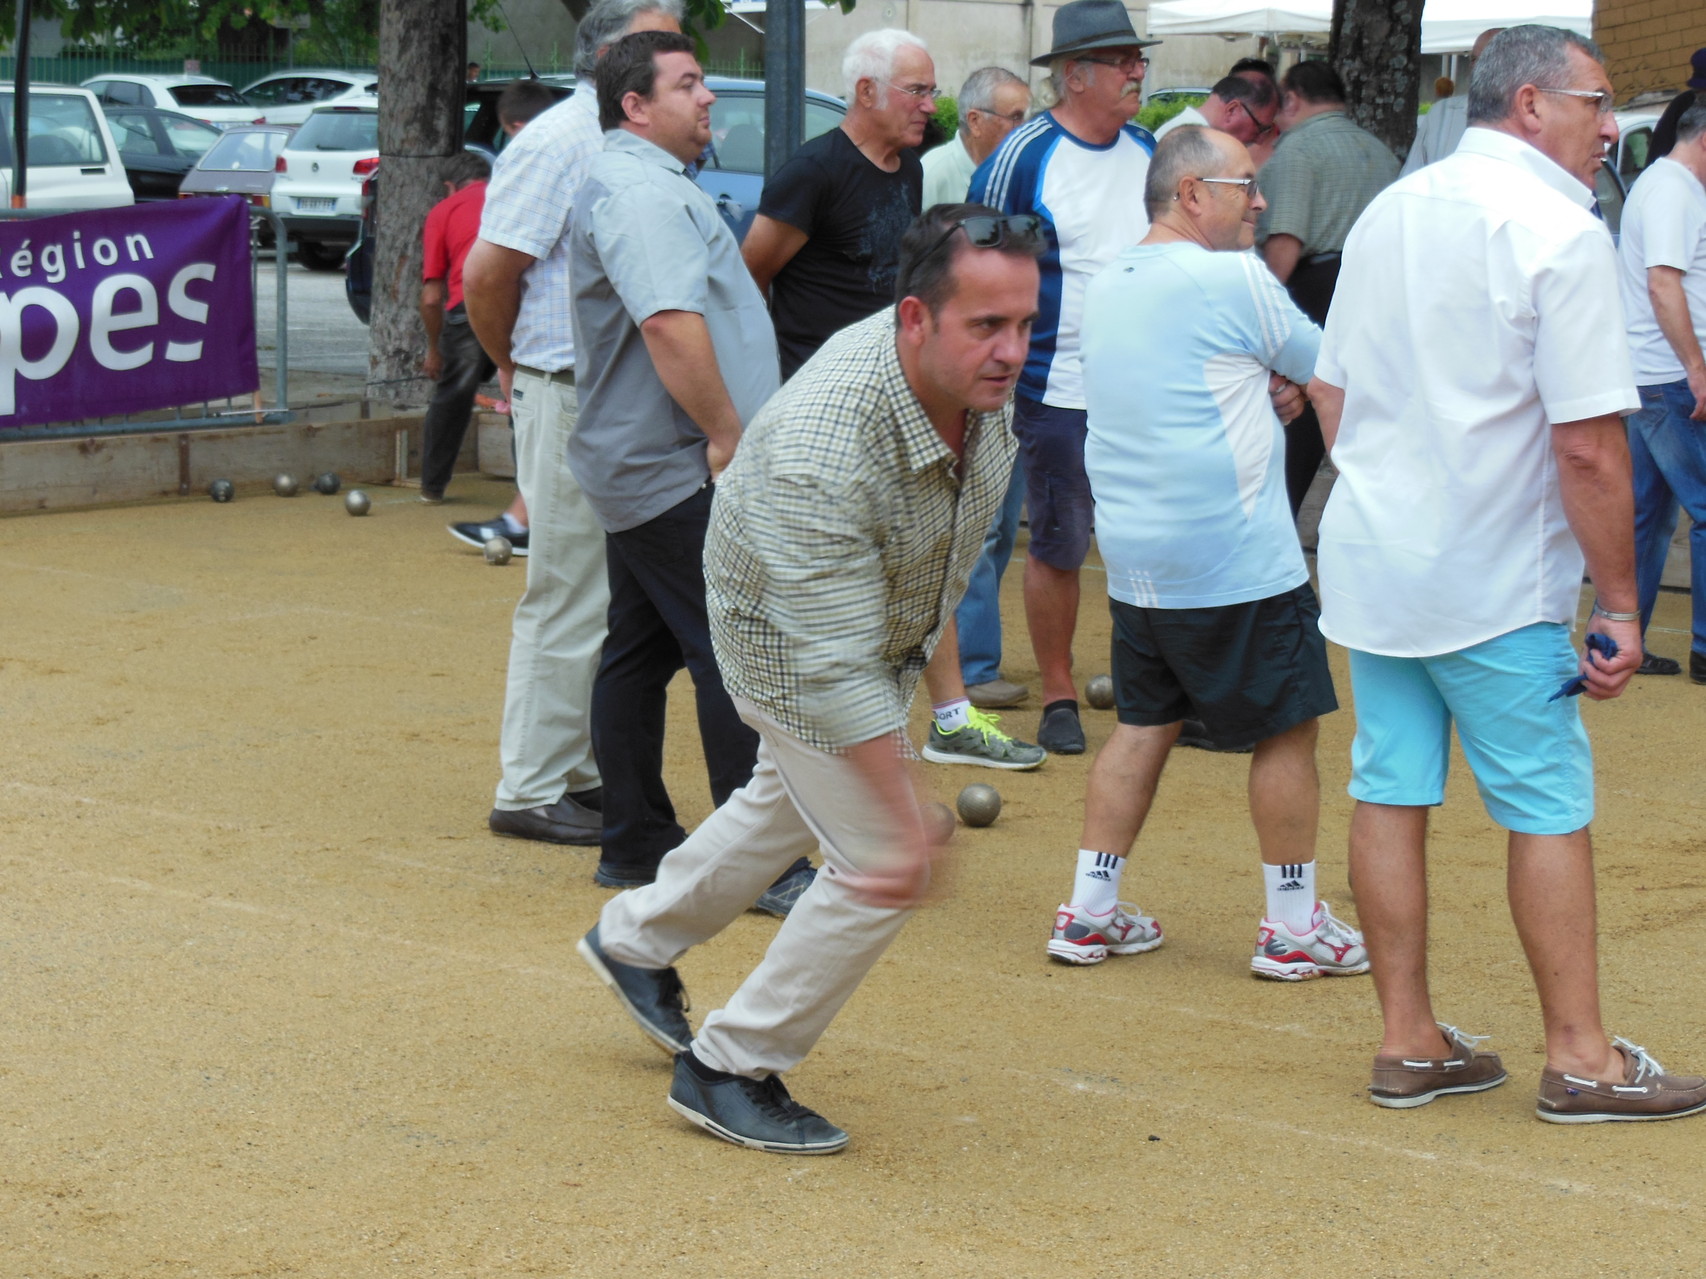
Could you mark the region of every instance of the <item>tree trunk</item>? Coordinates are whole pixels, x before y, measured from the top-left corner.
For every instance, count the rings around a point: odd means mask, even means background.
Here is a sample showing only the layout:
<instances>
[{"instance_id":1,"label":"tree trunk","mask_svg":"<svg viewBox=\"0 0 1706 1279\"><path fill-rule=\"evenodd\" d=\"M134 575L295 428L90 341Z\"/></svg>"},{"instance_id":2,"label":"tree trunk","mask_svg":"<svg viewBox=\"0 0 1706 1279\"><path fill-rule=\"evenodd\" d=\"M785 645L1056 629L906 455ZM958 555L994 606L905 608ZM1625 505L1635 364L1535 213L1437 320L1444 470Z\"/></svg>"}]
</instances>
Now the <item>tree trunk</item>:
<instances>
[{"instance_id":1,"label":"tree trunk","mask_svg":"<svg viewBox=\"0 0 1706 1279\"><path fill-rule=\"evenodd\" d=\"M369 394L377 398L410 403L423 403L430 389L420 373L426 338L418 313L423 252L422 233L427 212L444 195L440 174L443 162L461 147L466 53L466 0L381 0L379 30L379 127L381 206L373 266L372 307L369 345Z\"/></svg>"},{"instance_id":2,"label":"tree trunk","mask_svg":"<svg viewBox=\"0 0 1706 1279\"><path fill-rule=\"evenodd\" d=\"M1349 117L1380 138L1401 158L1406 155L1415 135L1419 95L1421 28L1424 0L1335 0L1332 26L1330 60L1347 85Z\"/></svg>"}]
</instances>

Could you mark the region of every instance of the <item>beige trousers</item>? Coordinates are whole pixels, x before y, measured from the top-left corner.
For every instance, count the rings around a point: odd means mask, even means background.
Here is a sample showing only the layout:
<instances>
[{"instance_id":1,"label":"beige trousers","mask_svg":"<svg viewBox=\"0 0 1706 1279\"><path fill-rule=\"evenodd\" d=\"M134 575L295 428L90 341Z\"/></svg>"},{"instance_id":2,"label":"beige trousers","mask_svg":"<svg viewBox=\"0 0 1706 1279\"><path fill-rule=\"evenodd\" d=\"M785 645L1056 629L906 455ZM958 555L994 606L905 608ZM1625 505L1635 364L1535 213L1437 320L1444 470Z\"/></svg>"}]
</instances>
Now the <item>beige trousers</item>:
<instances>
[{"instance_id":1,"label":"beige trousers","mask_svg":"<svg viewBox=\"0 0 1706 1279\"><path fill-rule=\"evenodd\" d=\"M551 805L567 791L582 791L600 784L589 727L591 691L605 636L609 590L603 531L567 463L567 444L578 417L575 387L517 370L513 382L512 411L516 445L517 481L527 505L530 532L525 591L515 611L500 748L502 775L496 794L496 808L512 811Z\"/></svg>"},{"instance_id":2,"label":"beige trousers","mask_svg":"<svg viewBox=\"0 0 1706 1279\"><path fill-rule=\"evenodd\" d=\"M655 970L672 965L688 948L717 934L748 908L789 863L821 846L823 867L778 930L763 959L723 1008L709 1014L691 1045L696 1056L713 1069L760 1078L789 1070L805 1057L912 912L864 905L848 888L847 874L883 868L894 858L898 842L884 812L847 761L803 743L743 698L734 697L735 709L761 736L753 778L663 859L655 883L616 895L602 910L600 944L617 961Z\"/></svg>"}]
</instances>

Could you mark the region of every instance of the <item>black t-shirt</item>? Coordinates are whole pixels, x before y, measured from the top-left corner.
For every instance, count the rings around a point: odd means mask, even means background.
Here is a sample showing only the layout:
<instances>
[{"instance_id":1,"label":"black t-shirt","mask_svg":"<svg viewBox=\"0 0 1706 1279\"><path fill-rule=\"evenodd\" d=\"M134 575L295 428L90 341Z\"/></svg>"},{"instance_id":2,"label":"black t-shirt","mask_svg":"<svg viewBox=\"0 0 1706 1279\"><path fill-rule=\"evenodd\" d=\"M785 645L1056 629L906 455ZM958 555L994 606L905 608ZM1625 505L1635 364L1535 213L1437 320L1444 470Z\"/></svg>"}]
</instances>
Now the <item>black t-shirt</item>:
<instances>
[{"instance_id":1,"label":"black t-shirt","mask_svg":"<svg viewBox=\"0 0 1706 1279\"><path fill-rule=\"evenodd\" d=\"M759 213L804 232L809 239L771 282L771 308L781 359L782 378L788 378L834 333L894 303L901 236L921 210L923 178L921 162L912 149L901 151L899 169L889 174L871 162L839 127L804 144L764 186Z\"/></svg>"}]
</instances>

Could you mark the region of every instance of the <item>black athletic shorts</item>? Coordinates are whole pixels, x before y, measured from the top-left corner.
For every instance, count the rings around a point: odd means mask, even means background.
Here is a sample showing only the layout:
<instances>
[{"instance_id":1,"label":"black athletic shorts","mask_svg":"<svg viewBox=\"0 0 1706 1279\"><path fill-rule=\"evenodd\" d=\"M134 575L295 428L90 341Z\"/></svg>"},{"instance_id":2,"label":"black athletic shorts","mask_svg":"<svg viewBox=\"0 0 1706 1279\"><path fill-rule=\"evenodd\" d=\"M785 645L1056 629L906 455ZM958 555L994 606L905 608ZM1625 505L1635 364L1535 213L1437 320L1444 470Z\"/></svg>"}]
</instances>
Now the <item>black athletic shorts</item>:
<instances>
[{"instance_id":1,"label":"black athletic shorts","mask_svg":"<svg viewBox=\"0 0 1706 1279\"><path fill-rule=\"evenodd\" d=\"M1189 718L1200 720L1217 746L1246 747L1338 708L1319 624L1319 608L1312 588L1307 583L1291 591L1256 601L1217 607L1178 609L1143 608L1109 599L1113 623L1112 668L1119 722L1136 726L1162 726Z\"/></svg>"}]
</instances>

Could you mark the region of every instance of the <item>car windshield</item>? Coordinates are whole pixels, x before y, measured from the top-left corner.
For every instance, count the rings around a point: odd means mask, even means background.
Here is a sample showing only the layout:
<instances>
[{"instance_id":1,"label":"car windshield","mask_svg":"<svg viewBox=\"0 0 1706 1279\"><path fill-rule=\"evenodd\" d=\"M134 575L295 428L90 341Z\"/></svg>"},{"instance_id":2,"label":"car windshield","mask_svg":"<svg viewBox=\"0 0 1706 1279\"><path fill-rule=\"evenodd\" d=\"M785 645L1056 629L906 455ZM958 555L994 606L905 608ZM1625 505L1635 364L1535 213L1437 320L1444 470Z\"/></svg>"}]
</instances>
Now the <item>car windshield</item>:
<instances>
[{"instance_id":1,"label":"car windshield","mask_svg":"<svg viewBox=\"0 0 1706 1279\"><path fill-rule=\"evenodd\" d=\"M185 107L244 107L249 105L241 94L229 85L221 84L190 84L171 87L170 93L178 105Z\"/></svg>"},{"instance_id":2,"label":"car windshield","mask_svg":"<svg viewBox=\"0 0 1706 1279\"><path fill-rule=\"evenodd\" d=\"M347 111L323 110L314 113L301 127L291 142L292 151L371 151L377 149L377 113L370 111Z\"/></svg>"},{"instance_id":3,"label":"car windshield","mask_svg":"<svg viewBox=\"0 0 1706 1279\"><path fill-rule=\"evenodd\" d=\"M54 94L37 90L29 94L29 129L28 162L31 167L46 166L100 165L108 162L104 142L90 103L84 97ZM7 93L0 102L0 164L13 164L13 96Z\"/></svg>"},{"instance_id":4,"label":"car windshield","mask_svg":"<svg viewBox=\"0 0 1706 1279\"><path fill-rule=\"evenodd\" d=\"M273 169L279 152L283 149L289 135L276 130L261 130L252 132L224 134L202 159L199 166L203 170L265 172Z\"/></svg>"}]
</instances>

